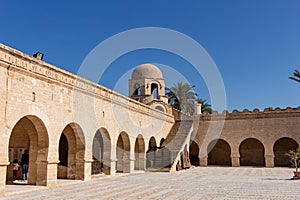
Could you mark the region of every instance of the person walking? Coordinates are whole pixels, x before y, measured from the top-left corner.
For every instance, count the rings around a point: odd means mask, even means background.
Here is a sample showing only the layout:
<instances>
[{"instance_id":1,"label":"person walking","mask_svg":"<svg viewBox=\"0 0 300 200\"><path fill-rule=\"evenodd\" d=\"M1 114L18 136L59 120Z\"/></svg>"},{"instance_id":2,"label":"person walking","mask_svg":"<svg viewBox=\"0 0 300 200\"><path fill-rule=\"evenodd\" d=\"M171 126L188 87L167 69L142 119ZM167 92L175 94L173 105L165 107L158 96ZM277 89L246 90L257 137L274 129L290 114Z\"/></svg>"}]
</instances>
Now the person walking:
<instances>
[{"instance_id":1,"label":"person walking","mask_svg":"<svg viewBox=\"0 0 300 200\"><path fill-rule=\"evenodd\" d=\"M28 178L28 170L29 158L29 154L28 150L25 150L24 154L22 156L21 162L22 168L22 172L23 180L27 180Z\"/></svg>"}]
</instances>

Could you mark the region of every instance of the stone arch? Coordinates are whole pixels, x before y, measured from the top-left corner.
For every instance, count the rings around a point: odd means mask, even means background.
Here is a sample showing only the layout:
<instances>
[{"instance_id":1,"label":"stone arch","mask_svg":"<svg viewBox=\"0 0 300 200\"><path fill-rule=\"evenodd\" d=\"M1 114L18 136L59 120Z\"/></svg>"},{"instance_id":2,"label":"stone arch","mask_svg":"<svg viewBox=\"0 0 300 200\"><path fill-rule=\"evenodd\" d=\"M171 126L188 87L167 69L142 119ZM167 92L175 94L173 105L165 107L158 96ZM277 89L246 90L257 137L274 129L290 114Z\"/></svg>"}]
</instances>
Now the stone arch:
<instances>
[{"instance_id":1,"label":"stone arch","mask_svg":"<svg viewBox=\"0 0 300 200\"><path fill-rule=\"evenodd\" d=\"M149 141L148 146L148 152L150 150L155 151L157 149L157 145L156 140L154 136L152 136Z\"/></svg>"},{"instance_id":2,"label":"stone arch","mask_svg":"<svg viewBox=\"0 0 300 200\"><path fill-rule=\"evenodd\" d=\"M83 132L80 126L76 123L70 123L64 128L61 134L58 146L59 146L59 160L64 161L58 163L57 177L60 178L69 179L84 180L84 174L85 140Z\"/></svg>"},{"instance_id":3,"label":"stone arch","mask_svg":"<svg viewBox=\"0 0 300 200\"><path fill-rule=\"evenodd\" d=\"M111 160L110 162L111 156L111 139L107 129L103 128L98 129L95 134L93 139L92 150L92 156L93 160L92 165L92 174L98 174L103 172L104 174L109 175L111 170Z\"/></svg>"},{"instance_id":4,"label":"stone arch","mask_svg":"<svg viewBox=\"0 0 300 200\"><path fill-rule=\"evenodd\" d=\"M159 110L163 112L166 112L166 110L164 106L159 104L157 106L156 104L154 108L157 110Z\"/></svg>"},{"instance_id":5,"label":"stone arch","mask_svg":"<svg viewBox=\"0 0 300 200\"><path fill-rule=\"evenodd\" d=\"M130 173L130 140L128 134L125 132L121 132L119 135L117 142L117 147L116 151L117 155L117 167L116 165L117 172Z\"/></svg>"},{"instance_id":6,"label":"stone arch","mask_svg":"<svg viewBox=\"0 0 300 200\"><path fill-rule=\"evenodd\" d=\"M140 96L141 94L141 87L139 87L134 90L134 95L136 95Z\"/></svg>"},{"instance_id":7,"label":"stone arch","mask_svg":"<svg viewBox=\"0 0 300 200\"><path fill-rule=\"evenodd\" d=\"M227 166L231 166L231 149L229 143L222 139L216 139L212 141L211 141L208 146L207 149L208 155L208 159L207 161L208 165L214 165Z\"/></svg>"},{"instance_id":8,"label":"stone arch","mask_svg":"<svg viewBox=\"0 0 300 200\"><path fill-rule=\"evenodd\" d=\"M152 136L149 141L148 146L148 148L146 156L146 167L149 168L150 168L154 166L154 163L156 159L156 155L157 145L156 140L154 136Z\"/></svg>"},{"instance_id":9,"label":"stone arch","mask_svg":"<svg viewBox=\"0 0 300 200\"><path fill-rule=\"evenodd\" d=\"M156 83L151 83L151 94L153 97L153 99L158 99L159 93L158 84Z\"/></svg>"},{"instance_id":10,"label":"stone arch","mask_svg":"<svg viewBox=\"0 0 300 200\"><path fill-rule=\"evenodd\" d=\"M145 168L145 144L143 136L139 134L136 139L135 142L135 156L134 169L137 170L144 170Z\"/></svg>"},{"instance_id":11,"label":"stone arch","mask_svg":"<svg viewBox=\"0 0 300 200\"><path fill-rule=\"evenodd\" d=\"M249 138L242 141L239 147L240 159L240 165L243 166L265 166L264 152L265 152L263 144L257 139L253 138Z\"/></svg>"},{"instance_id":12,"label":"stone arch","mask_svg":"<svg viewBox=\"0 0 300 200\"><path fill-rule=\"evenodd\" d=\"M192 141L190 146L189 147L189 157L191 164L191 165L198 166L200 165L199 160L199 148L198 144L194 141Z\"/></svg>"},{"instance_id":13,"label":"stone arch","mask_svg":"<svg viewBox=\"0 0 300 200\"><path fill-rule=\"evenodd\" d=\"M284 155L290 150L294 150L298 147L298 143L293 139L288 137L284 137L279 139L274 143L273 147L274 155L274 166L277 167L287 167L291 166L288 156Z\"/></svg>"},{"instance_id":14,"label":"stone arch","mask_svg":"<svg viewBox=\"0 0 300 200\"><path fill-rule=\"evenodd\" d=\"M49 143L48 133L46 128L43 122L39 117L32 115L28 115L21 118L14 126L10 135L9 144L9 160L11 165L14 159L18 159L19 162L21 162L22 155L26 149L29 151L28 178L28 184L41 185L47 185L47 159L48 155ZM7 169L7 183L11 183L13 181L11 166L8 166ZM18 179L22 179L22 170L20 170L18 174Z\"/></svg>"}]
</instances>

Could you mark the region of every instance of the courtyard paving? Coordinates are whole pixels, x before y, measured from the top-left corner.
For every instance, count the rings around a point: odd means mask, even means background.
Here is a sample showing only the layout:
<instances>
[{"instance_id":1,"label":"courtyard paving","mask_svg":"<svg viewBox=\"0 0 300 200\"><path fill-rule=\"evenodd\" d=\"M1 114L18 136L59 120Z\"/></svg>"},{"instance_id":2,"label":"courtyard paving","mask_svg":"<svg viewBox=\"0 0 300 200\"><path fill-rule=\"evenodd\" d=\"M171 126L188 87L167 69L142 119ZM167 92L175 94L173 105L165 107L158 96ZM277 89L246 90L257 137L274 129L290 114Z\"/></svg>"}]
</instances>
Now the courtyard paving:
<instances>
[{"instance_id":1,"label":"courtyard paving","mask_svg":"<svg viewBox=\"0 0 300 200\"><path fill-rule=\"evenodd\" d=\"M18 185L20 186L10 185L6 185L6 196L0 199L90 199L185 199L202 199L206 200L237 199L266 199L279 200L286 199L290 200L295 199L300 199L300 180L291 180L293 168L262 168L240 167L198 167L176 172L145 172L129 174L119 174L115 176L106 176L102 175L93 177L91 181L86 182L66 180L59 180L57 187L52 188Z\"/></svg>"}]
</instances>

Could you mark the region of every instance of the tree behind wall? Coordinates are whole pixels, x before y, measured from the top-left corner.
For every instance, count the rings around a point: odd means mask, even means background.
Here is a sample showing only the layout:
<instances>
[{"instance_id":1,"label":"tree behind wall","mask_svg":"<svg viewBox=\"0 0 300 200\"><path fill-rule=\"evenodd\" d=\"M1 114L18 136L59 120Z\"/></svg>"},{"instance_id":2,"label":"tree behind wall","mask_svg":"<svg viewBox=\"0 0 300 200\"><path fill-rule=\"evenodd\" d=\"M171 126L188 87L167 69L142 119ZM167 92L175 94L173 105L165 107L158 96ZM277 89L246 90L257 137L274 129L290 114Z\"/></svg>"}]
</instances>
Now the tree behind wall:
<instances>
[{"instance_id":1,"label":"tree behind wall","mask_svg":"<svg viewBox=\"0 0 300 200\"><path fill-rule=\"evenodd\" d=\"M197 94L194 91L195 86L193 86L183 82L179 82L175 84L170 88L166 88L166 95L168 98L169 105L176 109L180 110L191 115L193 114L194 110L194 102L197 102L201 104L201 111L203 112L207 112L212 113L212 109L210 104L208 104L206 100L199 98L197 98Z\"/></svg>"},{"instance_id":2,"label":"tree behind wall","mask_svg":"<svg viewBox=\"0 0 300 200\"><path fill-rule=\"evenodd\" d=\"M191 115L193 114L193 110L194 102L196 99L197 94L194 91L194 87L196 87L183 82L179 82L175 84L170 88L167 88L167 91L166 96L168 97L169 105L176 109L180 110L185 113L187 113Z\"/></svg>"},{"instance_id":3,"label":"tree behind wall","mask_svg":"<svg viewBox=\"0 0 300 200\"><path fill-rule=\"evenodd\" d=\"M204 113L202 112L207 112L211 114L212 113L212 109L210 103L209 105L205 99L199 99L199 97L196 101L196 102L201 104L201 112Z\"/></svg>"}]
</instances>

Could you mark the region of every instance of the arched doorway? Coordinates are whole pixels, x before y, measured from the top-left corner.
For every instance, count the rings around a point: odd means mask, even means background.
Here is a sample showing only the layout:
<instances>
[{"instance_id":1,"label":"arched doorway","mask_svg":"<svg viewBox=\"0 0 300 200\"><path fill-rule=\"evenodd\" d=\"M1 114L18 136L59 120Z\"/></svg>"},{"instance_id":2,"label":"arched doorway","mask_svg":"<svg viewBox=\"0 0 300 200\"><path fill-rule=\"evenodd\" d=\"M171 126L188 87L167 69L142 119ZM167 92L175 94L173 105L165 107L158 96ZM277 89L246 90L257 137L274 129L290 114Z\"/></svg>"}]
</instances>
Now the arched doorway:
<instances>
[{"instance_id":1,"label":"arched doorway","mask_svg":"<svg viewBox=\"0 0 300 200\"><path fill-rule=\"evenodd\" d=\"M93 140L92 153L93 162L92 163L92 174L98 174L103 172L107 175L111 174L110 173L111 163L110 158L111 160L111 140L108 131L104 128L100 128L96 133Z\"/></svg>"},{"instance_id":2,"label":"arched doorway","mask_svg":"<svg viewBox=\"0 0 300 200\"><path fill-rule=\"evenodd\" d=\"M289 162L289 157L285 155L289 150L294 150L298 147L298 143L294 140L290 138L286 137L282 138L281 138L276 141L273 147L274 155L274 166L277 167L290 167L291 165L290 160Z\"/></svg>"},{"instance_id":3,"label":"arched doorway","mask_svg":"<svg viewBox=\"0 0 300 200\"><path fill-rule=\"evenodd\" d=\"M148 146L147 154L146 155L146 166L147 168L151 168L154 167L156 158L156 153L155 155L157 148L156 141L154 137L152 136L149 141Z\"/></svg>"},{"instance_id":4,"label":"arched doorway","mask_svg":"<svg viewBox=\"0 0 300 200\"><path fill-rule=\"evenodd\" d=\"M199 155L198 157L199 152L199 148L196 142L192 141L194 142L191 142L191 144L189 148L189 156L191 164L191 165L198 166L200 165L199 160Z\"/></svg>"},{"instance_id":5,"label":"arched doorway","mask_svg":"<svg viewBox=\"0 0 300 200\"><path fill-rule=\"evenodd\" d=\"M49 144L48 134L45 126L41 119L35 116L30 115L24 117L19 120L13 128L10 136L9 145L9 158L10 164L7 168L7 175L6 180L8 184L13 182L12 168L11 166L13 161L16 159L21 163L22 153L23 155L26 149L29 153L28 174L28 179L26 183L36 185L47 185L47 164L47 160ZM23 179L22 174L22 170L19 170L17 176L17 180Z\"/></svg>"},{"instance_id":6,"label":"arched doorway","mask_svg":"<svg viewBox=\"0 0 300 200\"><path fill-rule=\"evenodd\" d=\"M71 123L66 126L63 131L60 137L59 144L59 160L57 172L57 178L68 179L84 180L84 163L85 145L85 141L84 137L83 132L79 125L75 123Z\"/></svg>"},{"instance_id":7,"label":"arched doorway","mask_svg":"<svg viewBox=\"0 0 300 200\"><path fill-rule=\"evenodd\" d=\"M247 139L246 139L241 143L239 148L240 158L240 165L243 166L265 166L264 151L264 147L262 143L258 140L253 138L249 138Z\"/></svg>"},{"instance_id":8,"label":"arched doorway","mask_svg":"<svg viewBox=\"0 0 300 200\"><path fill-rule=\"evenodd\" d=\"M135 141L135 162L134 169L137 170L145 170L145 143L142 135L138 135Z\"/></svg>"},{"instance_id":9,"label":"arched doorway","mask_svg":"<svg viewBox=\"0 0 300 200\"><path fill-rule=\"evenodd\" d=\"M227 166L231 166L231 149L229 145L225 140L221 139L217 139L210 142L207 149L208 155L208 159L207 161L208 165L214 165Z\"/></svg>"},{"instance_id":10,"label":"arched doorway","mask_svg":"<svg viewBox=\"0 0 300 200\"><path fill-rule=\"evenodd\" d=\"M124 132L121 132L118 138L117 143L117 150L116 148L117 156L117 167L116 165L117 172L130 173L130 140L128 134Z\"/></svg>"}]
</instances>

